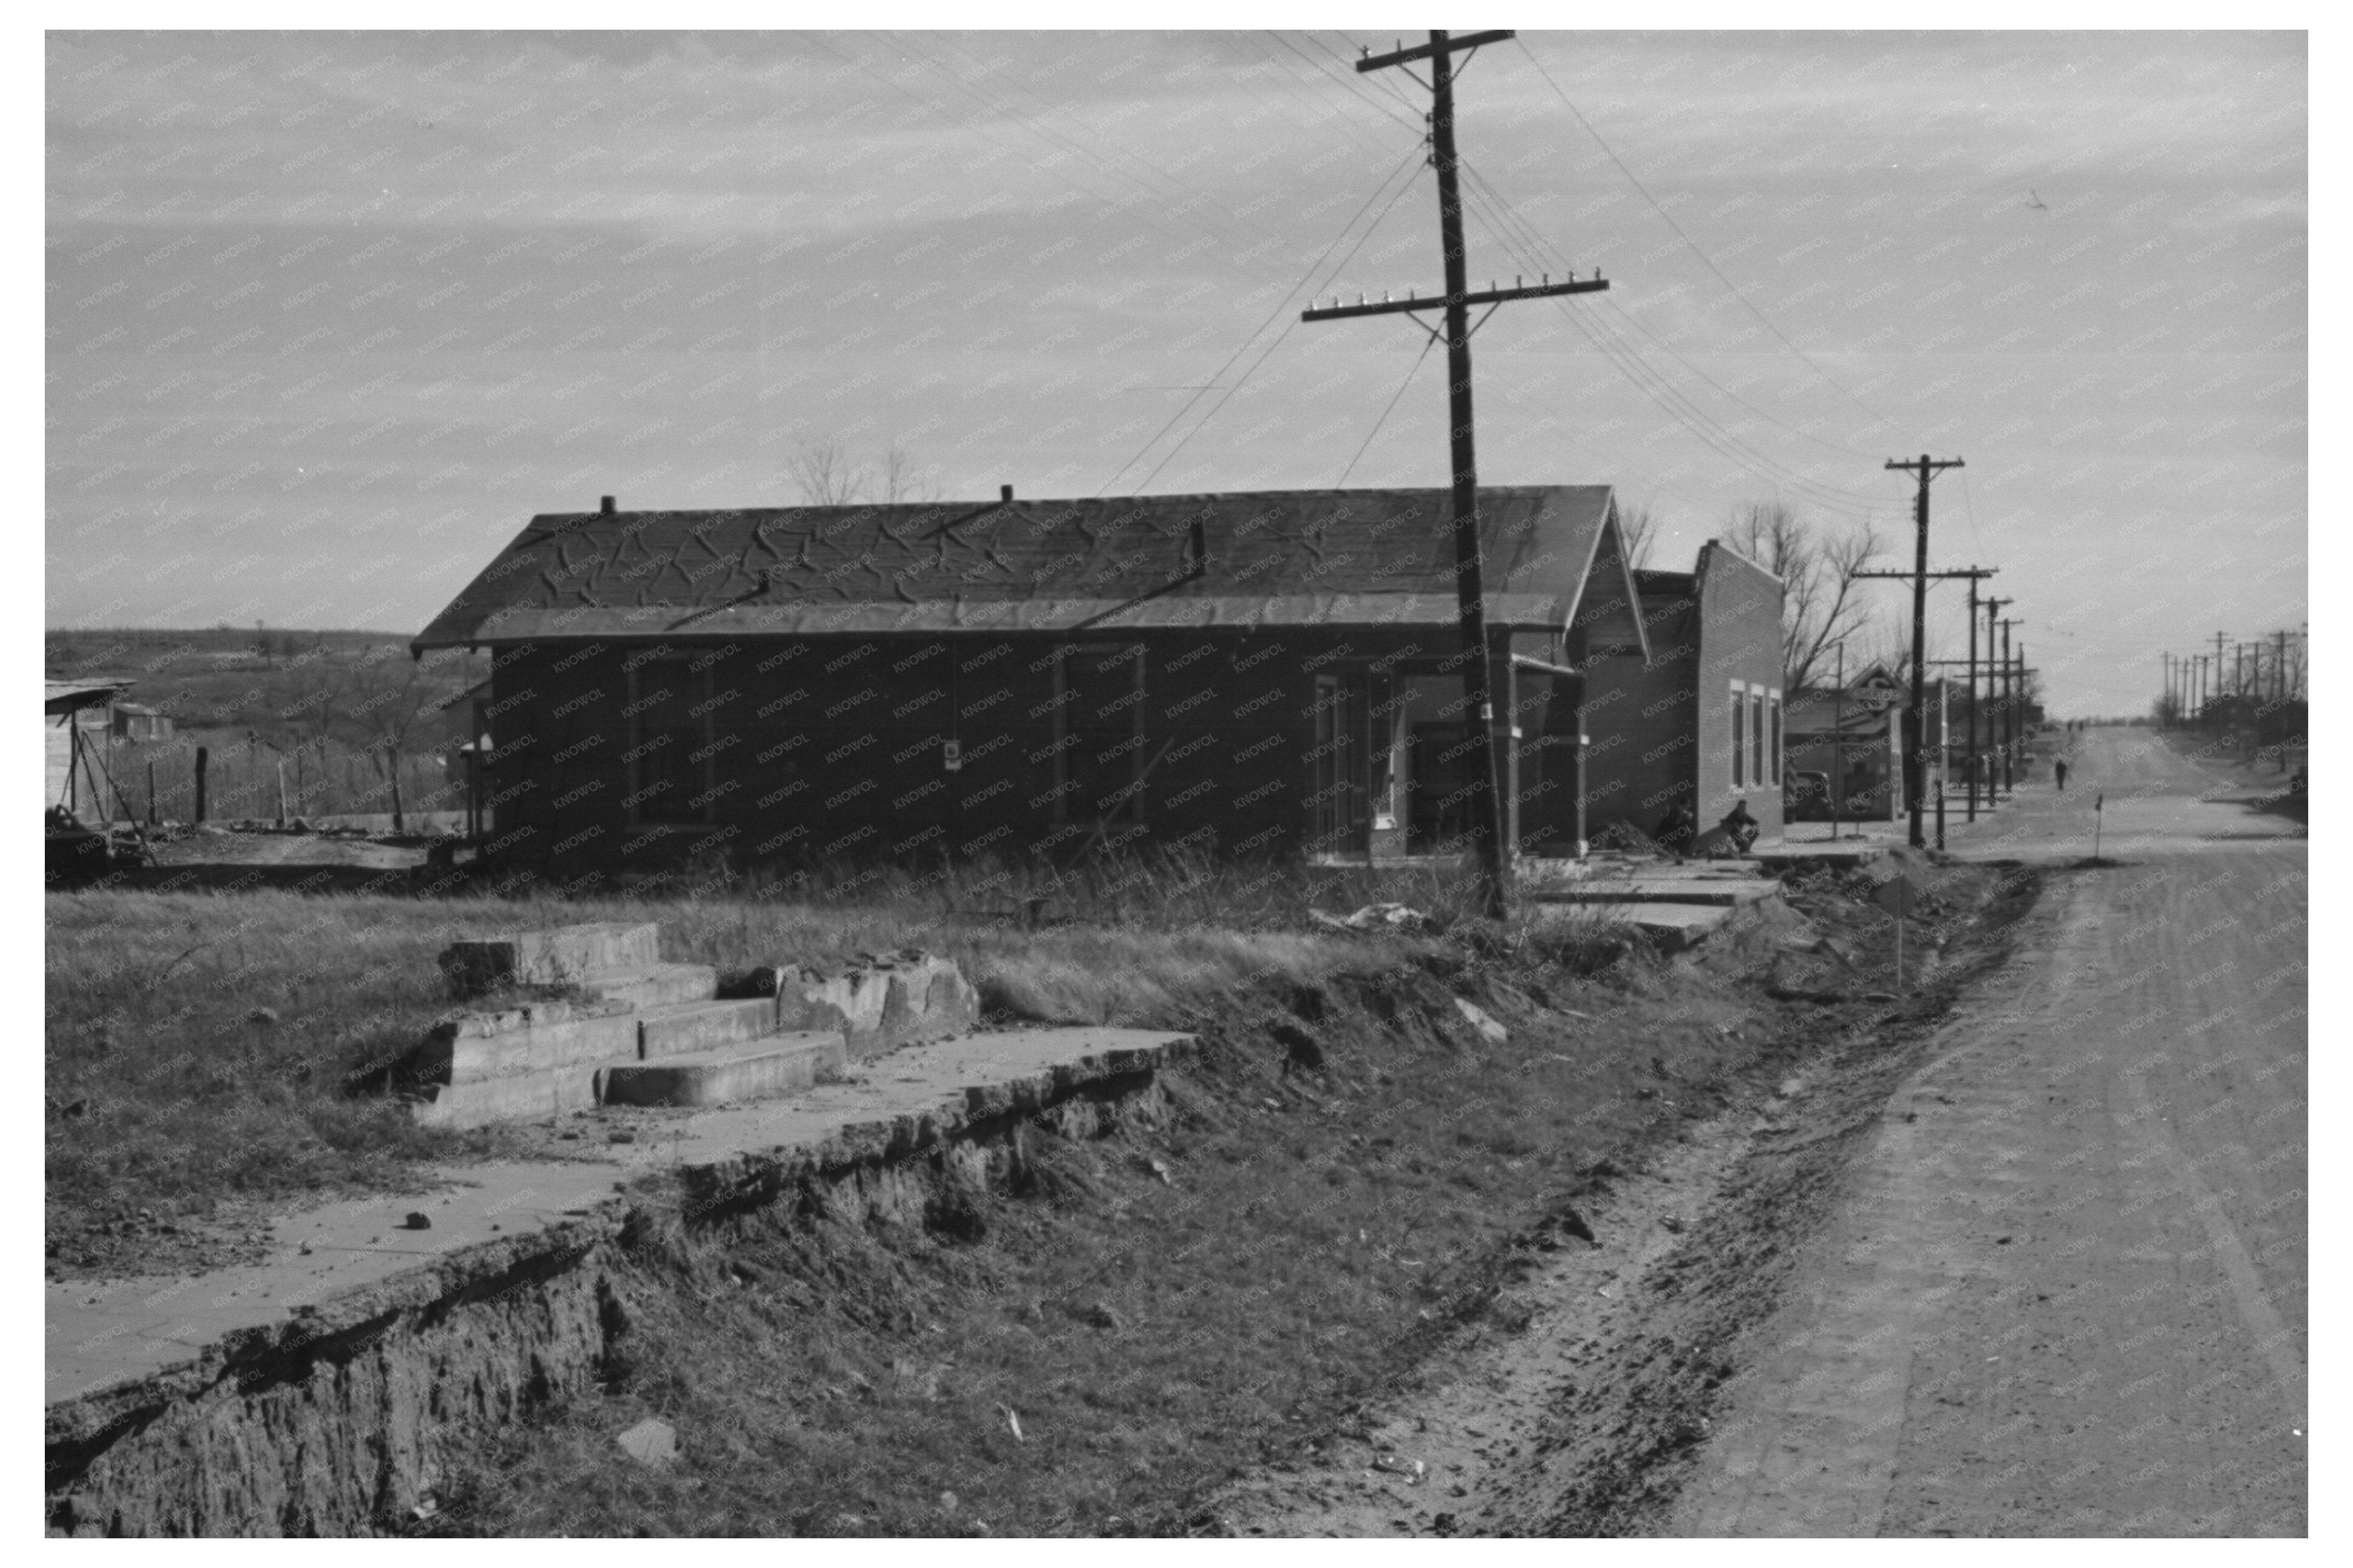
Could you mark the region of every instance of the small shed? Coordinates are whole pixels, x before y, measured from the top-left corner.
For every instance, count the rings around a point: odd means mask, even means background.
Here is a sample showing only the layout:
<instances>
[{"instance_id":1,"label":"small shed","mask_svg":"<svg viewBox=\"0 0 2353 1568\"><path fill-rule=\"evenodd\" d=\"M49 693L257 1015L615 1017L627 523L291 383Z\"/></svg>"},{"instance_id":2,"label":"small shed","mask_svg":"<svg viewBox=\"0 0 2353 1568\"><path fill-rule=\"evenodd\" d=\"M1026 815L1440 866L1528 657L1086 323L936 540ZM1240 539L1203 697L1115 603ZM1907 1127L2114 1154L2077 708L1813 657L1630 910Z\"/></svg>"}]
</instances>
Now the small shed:
<instances>
[{"instance_id":1,"label":"small shed","mask_svg":"<svg viewBox=\"0 0 2353 1568\"><path fill-rule=\"evenodd\" d=\"M154 708L141 704L118 701L111 706L110 731L112 739L135 743L170 741L174 735L174 721L170 716Z\"/></svg>"},{"instance_id":2,"label":"small shed","mask_svg":"<svg viewBox=\"0 0 2353 1568\"><path fill-rule=\"evenodd\" d=\"M62 808L85 823L109 820L114 802L111 768L112 731L111 710L117 695L128 688L128 681L45 680L45 810Z\"/></svg>"}]
</instances>

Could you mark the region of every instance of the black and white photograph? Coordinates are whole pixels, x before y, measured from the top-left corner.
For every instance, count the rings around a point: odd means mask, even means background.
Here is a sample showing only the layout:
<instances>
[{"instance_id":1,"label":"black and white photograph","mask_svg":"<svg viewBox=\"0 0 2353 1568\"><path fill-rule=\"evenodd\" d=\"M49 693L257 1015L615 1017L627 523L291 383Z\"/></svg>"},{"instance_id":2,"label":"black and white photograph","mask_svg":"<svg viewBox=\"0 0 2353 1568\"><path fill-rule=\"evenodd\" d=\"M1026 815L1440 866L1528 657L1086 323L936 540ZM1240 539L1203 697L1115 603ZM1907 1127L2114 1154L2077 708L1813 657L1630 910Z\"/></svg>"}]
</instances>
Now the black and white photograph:
<instances>
[{"instance_id":1,"label":"black and white photograph","mask_svg":"<svg viewBox=\"0 0 2353 1568\"><path fill-rule=\"evenodd\" d=\"M1501 27L1405 28L1393 9L393 7L50 8L39 32L45 898L12 953L41 996L45 1537L2309 1540L2310 197L2315 15L2303 7L1824 6L1504 10Z\"/></svg>"}]
</instances>

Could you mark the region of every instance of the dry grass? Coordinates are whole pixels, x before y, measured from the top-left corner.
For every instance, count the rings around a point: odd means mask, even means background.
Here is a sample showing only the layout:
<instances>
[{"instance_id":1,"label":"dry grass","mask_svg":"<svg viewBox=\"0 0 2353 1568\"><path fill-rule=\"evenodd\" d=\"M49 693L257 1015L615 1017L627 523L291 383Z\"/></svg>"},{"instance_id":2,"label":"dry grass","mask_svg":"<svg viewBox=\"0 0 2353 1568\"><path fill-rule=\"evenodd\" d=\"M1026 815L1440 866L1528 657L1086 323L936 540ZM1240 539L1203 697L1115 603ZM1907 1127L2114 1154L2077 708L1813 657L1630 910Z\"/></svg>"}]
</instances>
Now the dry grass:
<instances>
[{"instance_id":1,"label":"dry grass","mask_svg":"<svg viewBox=\"0 0 2353 1568\"><path fill-rule=\"evenodd\" d=\"M470 896L435 900L256 891L225 894L109 891L48 897L45 1079L50 1258L53 1270L120 1273L220 1260L198 1226L220 1205L279 1205L308 1194L413 1185L427 1163L521 1154L531 1142L512 1129L458 1133L414 1129L388 1100L350 1093L351 1083L407 1049L448 1006L434 958L454 938L584 921L659 921L667 957L735 968L786 960L827 966L866 953L918 946L955 958L1000 1019L1182 1026L1223 998L1257 984L1312 984L1367 961L1368 940L1303 932L1308 907L1354 909L1361 890L1295 872L1259 872L1167 861L1107 860L1078 875L972 873L955 880L904 872L794 886L735 877L652 886L619 897ZM1048 928L1023 930L1024 899L1052 889Z\"/></svg>"}]
</instances>

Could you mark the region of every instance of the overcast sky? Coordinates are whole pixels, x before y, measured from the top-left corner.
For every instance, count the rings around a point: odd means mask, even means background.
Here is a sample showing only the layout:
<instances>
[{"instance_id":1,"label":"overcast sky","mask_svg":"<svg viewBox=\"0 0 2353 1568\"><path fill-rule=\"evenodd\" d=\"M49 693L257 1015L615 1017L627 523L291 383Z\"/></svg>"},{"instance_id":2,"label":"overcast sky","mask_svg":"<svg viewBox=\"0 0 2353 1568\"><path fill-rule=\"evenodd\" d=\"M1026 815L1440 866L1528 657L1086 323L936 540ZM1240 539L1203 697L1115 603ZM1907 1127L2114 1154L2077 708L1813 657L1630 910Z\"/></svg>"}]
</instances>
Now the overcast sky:
<instances>
[{"instance_id":1,"label":"overcast sky","mask_svg":"<svg viewBox=\"0 0 2353 1568\"><path fill-rule=\"evenodd\" d=\"M940 496L1061 495L1447 482L1442 361L1405 317L1300 325L1309 298L1438 287L1435 183L1415 153L1424 91L1402 74L1346 68L1370 34L849 34L702 35L50 35L47 50L47 614L51 626L269 624L416 630L535 511L789 504L793 454L826 437L869 461L897 442ZM2157 689L2157 655L2301 621L2306 580L2306 52L2300 34L1531 34L1473 57L1460 85L1473 279L1602 269L1609 292L1503 308L1475 339L1480 471L1486 483L1608 483L1663 519L1656 565L1683 567L1738 504L1780 499L1831 530L1873 520L1910 563L1910 483L1881 464L1925 451L1968 461L1935 485L1934 564L1995 564L2061 712L2140 711ZM1960 588L1935 592L1942 651L1961 651Z\"/></svg>"}]
</instances>

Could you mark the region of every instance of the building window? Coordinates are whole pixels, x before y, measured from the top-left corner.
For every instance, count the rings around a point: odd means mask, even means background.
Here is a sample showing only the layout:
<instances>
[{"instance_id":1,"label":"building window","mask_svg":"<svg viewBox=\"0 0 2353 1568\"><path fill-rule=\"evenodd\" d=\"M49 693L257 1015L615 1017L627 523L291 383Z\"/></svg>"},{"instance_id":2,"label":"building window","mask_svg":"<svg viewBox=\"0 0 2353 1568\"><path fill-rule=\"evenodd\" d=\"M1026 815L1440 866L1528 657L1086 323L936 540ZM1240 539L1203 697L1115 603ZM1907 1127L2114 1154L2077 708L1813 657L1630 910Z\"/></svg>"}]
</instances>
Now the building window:
<instances>
[{"instance_id":1,"label":"building window","mask_svg":"<svg viewBox=\"0 0 2353 1568\"><path fill-rule=\"evenodd\" d=\"M1760 689L1751 692L1749 700L1752 766L1750 771L1752 783L1761 785L1767 782L1766 764L1766 697Z\"/></svg>"},{"instance_id":2,"label":"building window","mask_svg":"<svg viewBox=\"0 0 2353 1568\"><path fill-rule=\"evenodd\" d=\"M1104 826L1141 822L1144 773L1145 658L1142 645L1083 644L1062 647L1056 663L1056 808L1061 820Z\"/></svg>"},{"instance_id":3,"label":"building window","mask_svg":"<svg viewBox=\"0 0 2353 1568\"><path fill-rule=\"evenodd\" d=\"M700 824L709 821L712 714L709 702L710 668L697 669L685 658L657 658L631 671L629 768L631 813L638 823Z\"/></svg>"},{"instance_id":4,"label":"building window","mask_svg":"<svg viewBox=\"0 0 2353 1568\"><path fill-rule=\"evenodd\" d=\"M1746 700L1743 683L1734 682L1731 690L1731 784L1736 790L1745 786Z\"/></svg>"},{"instance_id":5,"label":"building window","mask_svg":"<svg viewBox=\"0 0 2353 1568\"><path fill-rule=\"evenodd\" d=\"M1781 693L1774 692L1768 696L1770 731L1769 762L1771 770L1769 782L1778 785L1784 781L1783 742L1783 700Z\"/></svg>"}]
</instances>

